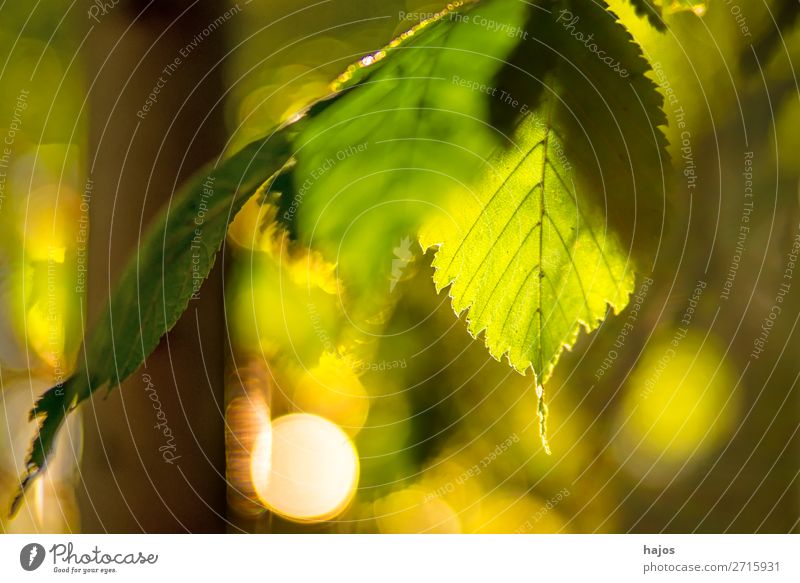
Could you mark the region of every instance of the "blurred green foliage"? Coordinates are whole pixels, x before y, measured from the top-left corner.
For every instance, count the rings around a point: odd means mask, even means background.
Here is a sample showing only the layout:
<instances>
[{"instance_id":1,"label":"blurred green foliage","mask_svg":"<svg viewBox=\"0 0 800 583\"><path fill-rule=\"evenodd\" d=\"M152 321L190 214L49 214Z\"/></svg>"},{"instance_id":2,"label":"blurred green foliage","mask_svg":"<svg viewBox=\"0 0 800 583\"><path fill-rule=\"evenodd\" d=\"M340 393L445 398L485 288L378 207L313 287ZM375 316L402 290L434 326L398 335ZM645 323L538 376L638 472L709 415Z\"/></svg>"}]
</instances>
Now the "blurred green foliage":
<instances>
[{"instance_id":1,"label":"blurred green foliage","mask_svg":"<svg viewBox=\"0 0 800 583\"><path fill-rule=\"evenodd\" d=\"M387 172L397 166L416 166L470 179L478 167L447 145L410 146L403 140L448 138L488 155L498 140L479 120L513 123L515 115L497 114L487 96L446 79L413 84L408 77L448 75L510 87L494 58L518 64L512 36L460 39L443 34L426 36L428 44L477 45L487 57L431 59L420 55L394 55L375 80L401 79L340 106L320 107L300 138L307 155L271 186L283 199L283 208L250 200L228 233L234 262L227 285L227 313L237 359L263 358L271 375L273 413L307 410L336 421L354 440L361 458L360 490L352 506L334 521L306 526L265 515L256 528L270 531L413 532L797 531L797 326L800 302L796 288L782 294L798 235L800 168L795 130L800 104L794 64L800 54L800 34L783 3L609 2L653 68L647 75L662 93L673 168L632 177L618 166L608 177L608 192L625 211L610 217L623 232L635 200L657 204L640 229L655 239L628 310L573 346L549 382L552 456L545 456L538 438L537 399L531 381L494 360L433 286L433 257L405 238L421 222L408 208L449 193L450 185ZM15 370L39 367L52 377L62 357L68 370L77 347L77 246L84 161L83 80L73 58L81 37L61 19L67 3L48 3L48 9L4 4L0 43L6 50L0 135L14 131L14 167L7 172L2 209L3 293L3 380ZM374 52L443 5L412 1L315 3L283 0L247 4L248 18L235 18L227 76L231 90L227 114L234 153L331 91L331 82L350 63ZM597 109L589 91L560 89L582 121L623 119L624 134L652 132L663 121L614 105ZM273 221L309 179L301 221L285 233ZM444 116L386 113L411 102L415 108L444 108ZM625 197L629 179L659 192L645 199ZM366 112L373 122L340 130L339 121ZM660 7L666 29L636 15L652 15L645 5ZM490 19L520 21L511 1ZM613 163L618 150L606 146L598 152L602 168ZM649 250L630 232L623 240L637 254ZM575 63L592 57L568 43ZM777 35L769 8L787 28ZM537 72L547 74L552 62L544 57ZM634 141L633 158L648 155ZM368 208L373 200L395 203ZM564 2L577 11L580 1Z\"/></svg>"},{"instance_id":2,"label":"blurred green foliage","mask_svg":"<svg viewBox=\"0 0 800 583\"><path fill-rule=\"evenodd\" d=\"M626 2L611 2L655 69L649 75L664 98L670 151L675 160L664 203L669 219L657 241L655 258L642 269L654 285L637 288L636 306L603 324L599 332L579 341L550 382L553 456L545 456L539 443L535 392L529 381L487 355L480 340L471 339L444 295L437 296L430 284L432 255L402 246L402 237L381 246L384 263L360 272L393 289L386 304L346 315L353 330L337 348L353 357L341 366L355 369L369 398L369 416L356 436L362 472L357 502L341 517L324 525L300 526L273 516L259 528L275 531L443 532L750 531L796 530L797 502L791 493L796 441L791 403L796 407L795 366L780 354L742 366L760 326L779 280L797 217L798 162L789 124L772 123L767 103L789 120L797 103L790 59L798 57L797 31L784 36L788 44L764 62L767 82L746 69L739 58L770 23L766 8L746 7L751 36L744 36L728 6L720 2L665 7L666 32L657 31ZM325 91L344 63L377 50L396 33L410 27L404 15L441 9L439 4L393 2L380 5L349 4L344 14L327 7L291 14L302 7L292 2L263 8L263 17L242 21L231 79L235 80L229 118L235 141L248 139ZM760 198L732 294L722 296L742 217L744 152L753 150L759 163L755 179ZM302 408L291 400L299 373L276 373L275 400L288 410ZM234 253L237 274L261 273L271 259L252 254L252 244ZM257 293L247 299L241 323L262 320L268 326L283 326L272 310L261 314ZM796 350L791 316L783 318L770 339L776 350ZM672 360L658 364L678 328L688 328ZM372 262L370 238L365 234L352 249ZM684 146L687 131L697 180L690 182ZM651 398L642 399L643 386L660 370ZM243 293L239 275L228 286L229 299ZM333 315L322 319L325 331L341 333ZM319 381L335 393L345 381ZM693 295L698 279L709 286L698 298ZM782 157L777 173L762 169ZM289 287L281 305L297 301Z\"/></svg>"},{"instance_id":3,"label":"blurred green foliage","mask_svg":"<svg viewBox=\"0 0 800 583\"><path fill-rule=\"evenodd\" d=\"M18 485L18 476L36 426L26 415L43 389L64 380L74 368L82 329L82 302L85 295L86 242L88 235L86 157L85 79L80 51L80 24L66 15L70 2L55 0L44 4L4 3L0 8L0 151L0 383L2 410L1 434L6 455L0 467L0 497L6 507ZM77 527L78 514L74 491L76 460L80 458L81 422L77 415L60 441L65 457L53 466L50 480L37 486L36 502L26 505L16 518L1 517L3 532L58 532Z\"/></svg>"}]
</instances>

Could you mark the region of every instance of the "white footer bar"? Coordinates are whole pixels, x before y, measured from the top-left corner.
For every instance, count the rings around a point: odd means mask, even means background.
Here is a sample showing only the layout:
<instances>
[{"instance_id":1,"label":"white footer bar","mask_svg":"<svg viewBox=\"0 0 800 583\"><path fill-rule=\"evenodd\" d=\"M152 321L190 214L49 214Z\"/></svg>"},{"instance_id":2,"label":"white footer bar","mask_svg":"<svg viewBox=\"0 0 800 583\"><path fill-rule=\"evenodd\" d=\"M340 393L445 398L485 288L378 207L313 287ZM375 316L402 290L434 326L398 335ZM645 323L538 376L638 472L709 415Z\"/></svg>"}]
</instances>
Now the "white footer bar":
<instances>
[{"instance_id":1,"label":"white footer bar","mask_svg":"<svg viewBox=\"0 0 800 583\"><path fill-rule=\"evenodd\" d=\"M800 581L800 538L796 535L408 535L77 535L0 535L0 581L105 581L112 582L171 581L187 577L201 577L200 581L243 582L380 582L475 581L504 583L508 581L711 581Z\"/></svg>"}]
</instances>

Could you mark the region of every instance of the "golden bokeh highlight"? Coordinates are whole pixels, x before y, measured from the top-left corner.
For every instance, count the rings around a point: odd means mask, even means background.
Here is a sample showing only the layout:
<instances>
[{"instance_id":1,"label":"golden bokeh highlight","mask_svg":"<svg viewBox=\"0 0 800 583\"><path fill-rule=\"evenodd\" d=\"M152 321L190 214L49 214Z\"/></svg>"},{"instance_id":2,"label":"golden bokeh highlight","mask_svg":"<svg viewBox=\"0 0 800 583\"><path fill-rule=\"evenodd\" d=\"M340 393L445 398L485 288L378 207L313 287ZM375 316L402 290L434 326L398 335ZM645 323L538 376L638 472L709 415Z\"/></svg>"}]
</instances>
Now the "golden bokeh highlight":
<instances>
[{"instance_id":1,"label":"golden bokeh highlight","mask_svg":"<svg viewBox=\"0 0 800 583\"><path fill-rule=\"evenodd\" d=\"M414 534L418 533L441 534L455 534L461 532L461 524L458 516L452 507L443 499L439 497L432 497L430 493L418 487L412 487L392 493L374 502L374 515L379 531L385 534Z\"/></svg>"},{"instance_id":2,"label":"golden bokeh highlight","mask_svg":"<svg viewBox=\"0 0 800 583\"><path fill-rule=\"evenodd\" d=\"M326 352L322 355L318 366L303 373L297 382L294 394L294 405L302 411L319 415L334 422L350 435L354 436L362 429L369 413L369 397L352 363L347 359Z\"/></svg>"},{"instance_id":3,"label":"golden bokeh highlight","mask_svg":"<svg viewBox=\"0 0 800 583\"><path fill-rule=\"evenodd\" d=\"M314 522L328 520L341 513L351 501L357 489L359 473L359 460L355 447L347 435L335 424L319 416L305 413L294 413L277 418L264 428L253 449L251 468L253 484L261 502L272 511L288 519L303 522Z\"/></svg>"},{"instance_id":4,"label":"golden bokeh highlight","mask_svg":"<svg viewBox=\"0 0 800 583\"><path fill-rule=\"evenodd\" d=\"M232 512L240 516L254 518L263 514L264 509L259 501L251 476L252 455L258 441L270 428L270 409L268 401L270 383L269 370L263 362L256 358L234 370L229 376L226 387L228 401L225 417L226 472L228 484L227 493L228 504ZM270 463L268 458L263 463Z\"/></svg>"},{"instance_id":5,"label":"golden bokeh highlight","mask_svg":"<svg viewBox=\"0 0 800 583\"><path fill-rule=\"evenodd\" d=\"M722 347L715 338L694 332L676 329L661 336L648 346L630 378L617 419L617 426L621 428L619 439L615 441L614 451L628 470L656 481L672 477L675 467L696 463L712 452L729 434L737 419L739 401L736 389L737 379Z\"/></svg>"},{"instance_id":6,"label":"golden bokeh highlight","mask_svg":"<svg viewBox=\"0 0 800 583\"><path fill-rule=\"evenodd\" d=\"M562 530L565 525L557 507L565 495L561 494L549 501L544 500L532 494L521 492L508 492L501 490L489 493L479 501L471 512L465 514L462 518L466 532L481 534L502 534L506 533L535 534L556 533Z\"/></svg>"}]
</instances>

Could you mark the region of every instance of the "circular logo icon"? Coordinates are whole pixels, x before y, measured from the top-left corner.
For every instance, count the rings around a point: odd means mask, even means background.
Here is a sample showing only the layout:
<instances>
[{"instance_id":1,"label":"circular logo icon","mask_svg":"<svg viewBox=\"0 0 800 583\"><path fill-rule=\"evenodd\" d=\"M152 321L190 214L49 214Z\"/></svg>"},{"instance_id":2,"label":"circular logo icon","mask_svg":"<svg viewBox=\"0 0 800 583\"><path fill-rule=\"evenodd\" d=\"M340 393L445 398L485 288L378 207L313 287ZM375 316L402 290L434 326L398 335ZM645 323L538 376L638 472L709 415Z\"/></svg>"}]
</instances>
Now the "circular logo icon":
<instances>
[{"instance_id":1,"label":"circular logo icon","mask_svg":"<svg viewBox=\"0 0 800 583\"><path fill-rule=\"evenodd\" d=\"M40 567L44 560L46 553L44 547L37 543L30 543L23 547L20 553L20 563L23 569L27 571L33 571Z\"/></svg>"}]
</instances>

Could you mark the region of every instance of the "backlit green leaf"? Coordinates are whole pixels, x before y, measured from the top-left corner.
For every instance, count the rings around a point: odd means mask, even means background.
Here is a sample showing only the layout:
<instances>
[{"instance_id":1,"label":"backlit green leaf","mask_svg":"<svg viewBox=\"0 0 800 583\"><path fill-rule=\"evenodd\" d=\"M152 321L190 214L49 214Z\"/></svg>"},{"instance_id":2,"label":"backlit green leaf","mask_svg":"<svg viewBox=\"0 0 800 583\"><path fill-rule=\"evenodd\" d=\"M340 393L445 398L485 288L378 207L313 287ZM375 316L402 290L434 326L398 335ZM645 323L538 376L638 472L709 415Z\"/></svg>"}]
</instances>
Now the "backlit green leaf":
<instances>
[{"instance_id":1,"label":"backlit green leaf","mask_svg":"<svg viewBox=\"0 0 800 583\"><path fill-rule=\"evenodd\" d=\"M359 302L369 301L363 290L390 290L393 251L406 237L414 237L423 218L433 212L449 192L462 192L466 184L475 178L482 160L499 142L500 135L487 123L492 80L522 35L526 5L518 0L492 0L464 7L457 12L445 12L413 34L391 54L379 53L364 60L384 58L385 66L371 71L352 71L361 84L347 96L313 118L298 140L297 166L275 186L283 191L281 220L288 223L301 242L323 252L328 259L337 263L339 275Z\"/></svg>"},{"instance_id":2,"label":"backlit green leaf","mask_svg":"<svg viewBox=\"0 0 800 583\"><path fill-rule=\"evenodd\" d=\"M632 266L615 236L609 232L602 211L578 204L579 191L560 138L549 123L546 108L525 119L514 139L514 144L487 163L486 179L475 188L475 198L454 204L448 221L438 221L427 228L422 237L424 247L440 244L434 261L436 289L448 289L457 314L469 309L468 326L473 336L485 332L486 347L498 359L505 354L511 365L521 373L532 367L540 384L546 382L561 351L574 343L581 325L590 331L604 318L609 305L617 312L625 306L633 285Z\"/></svg>"}]
</instances>

